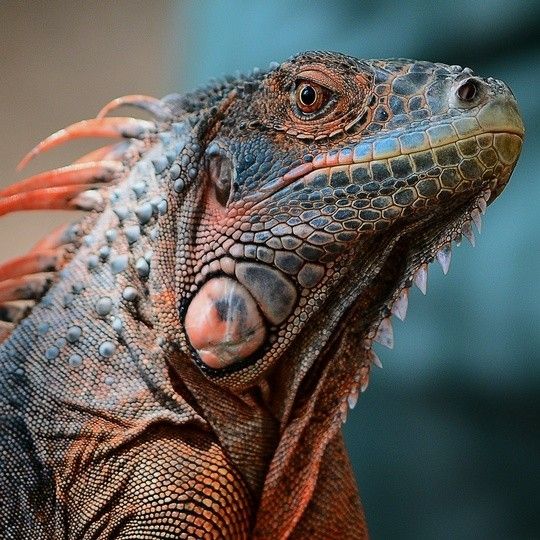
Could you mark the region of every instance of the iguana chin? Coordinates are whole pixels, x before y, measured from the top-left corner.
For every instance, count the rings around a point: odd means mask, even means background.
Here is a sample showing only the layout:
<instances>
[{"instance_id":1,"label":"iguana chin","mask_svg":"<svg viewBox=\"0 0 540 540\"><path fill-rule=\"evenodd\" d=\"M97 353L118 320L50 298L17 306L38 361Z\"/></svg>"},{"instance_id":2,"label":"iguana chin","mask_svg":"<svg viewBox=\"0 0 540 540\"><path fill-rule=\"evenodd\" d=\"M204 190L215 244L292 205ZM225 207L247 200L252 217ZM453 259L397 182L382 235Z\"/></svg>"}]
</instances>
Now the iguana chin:
<instances>
[{"instance_id":1,"label":"iguana chin","mask_svg":"<svg viewBox=\"0 0 540 540\"><path fill-rule=\"evenodd\" d=\"M473 237L471 221L480 226L480 216L506 185L520 152L524 131L513 95L502 81L477 77L469 68L406 60L359 60L336 53L309 52L245 77L230 78L185 96L127 96L111 102L96 118L75 124L45 139L21 162L72 138L95 136L125 139L90 153L71 165L31 177L0 192L0 215L19 210L79 208L90 211L86 217L47 236L27 255L0 266L0 457L0 531L8 539L363 538L368 534L340 428L349 404L353 406L378 358L372 350L373 340L392 347L391 315L404 319L409 288L414 281L425 293L428 264L436 258L447 272L452 241ZM105 115L123 104L139 107L151 114L153 121Z\"/></svg>"}]
</instances>

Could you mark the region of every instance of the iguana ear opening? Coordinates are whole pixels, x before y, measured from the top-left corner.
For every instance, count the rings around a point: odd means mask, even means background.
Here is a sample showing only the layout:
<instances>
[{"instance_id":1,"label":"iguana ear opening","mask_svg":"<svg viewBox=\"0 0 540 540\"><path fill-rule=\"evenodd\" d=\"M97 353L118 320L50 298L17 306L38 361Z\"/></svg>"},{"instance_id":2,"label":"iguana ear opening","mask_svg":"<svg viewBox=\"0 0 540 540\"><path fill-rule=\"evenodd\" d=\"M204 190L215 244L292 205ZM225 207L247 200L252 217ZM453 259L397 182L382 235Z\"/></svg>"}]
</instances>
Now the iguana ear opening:
<instances>
[{"instance_id":1,"label":"iguana ear opening","mask_svg":"<svg viewBox=\"0 0 540 540\"><path fill-rule=\"evenodd\" d=\"M207 169L214 192L215 198L221 206L226 207L230 199L233 192L233 183L235 179L236 173L233 162L227 153L219 147L216 143L212 143L206 151Z\"/></svg>"}]
</instances>

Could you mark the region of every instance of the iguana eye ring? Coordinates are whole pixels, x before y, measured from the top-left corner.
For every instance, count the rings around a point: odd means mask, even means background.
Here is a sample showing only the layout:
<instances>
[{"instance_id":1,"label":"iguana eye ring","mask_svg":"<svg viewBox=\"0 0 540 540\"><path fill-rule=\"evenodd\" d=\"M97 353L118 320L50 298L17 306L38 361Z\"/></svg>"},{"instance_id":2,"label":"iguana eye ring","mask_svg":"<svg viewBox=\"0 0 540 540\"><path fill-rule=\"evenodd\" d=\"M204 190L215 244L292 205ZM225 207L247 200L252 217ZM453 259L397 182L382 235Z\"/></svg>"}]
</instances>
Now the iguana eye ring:
<instances>
[{"instance_id":1,"label":"iguana eye ring","mask_svg":"<svg viewBox=\"0 0 540 540\"><path fill-rule=\"evenodd\" d=\"M329 100L330 93L327 89L316 83L309 81L298 81L296 85L295 96L296 105L301 112L305 114L311 114L316 112L323 108Z\"/></svg>"}]
</instances>

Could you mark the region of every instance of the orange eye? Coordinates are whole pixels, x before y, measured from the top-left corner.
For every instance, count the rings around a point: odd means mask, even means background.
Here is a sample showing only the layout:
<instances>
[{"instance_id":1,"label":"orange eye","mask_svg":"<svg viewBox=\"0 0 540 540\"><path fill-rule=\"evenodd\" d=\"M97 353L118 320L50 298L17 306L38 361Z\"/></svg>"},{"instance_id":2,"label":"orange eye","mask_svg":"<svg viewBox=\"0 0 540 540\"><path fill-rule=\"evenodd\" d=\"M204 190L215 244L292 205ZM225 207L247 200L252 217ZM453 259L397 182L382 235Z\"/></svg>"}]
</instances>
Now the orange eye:
<instances>
[{"instance_id":1,"label":"orange eye","mask_svg":"<svg viewBox=\"0 0 540 540\"><path fill-rule=\"evenodd\" d=\"M307 81L300 81L297 85L295 94L297 107L299 108L301 112L308 114L316 112L324 106L328 100L328 91L321 86L315 83Z\"/></svg>"}]
</instances>

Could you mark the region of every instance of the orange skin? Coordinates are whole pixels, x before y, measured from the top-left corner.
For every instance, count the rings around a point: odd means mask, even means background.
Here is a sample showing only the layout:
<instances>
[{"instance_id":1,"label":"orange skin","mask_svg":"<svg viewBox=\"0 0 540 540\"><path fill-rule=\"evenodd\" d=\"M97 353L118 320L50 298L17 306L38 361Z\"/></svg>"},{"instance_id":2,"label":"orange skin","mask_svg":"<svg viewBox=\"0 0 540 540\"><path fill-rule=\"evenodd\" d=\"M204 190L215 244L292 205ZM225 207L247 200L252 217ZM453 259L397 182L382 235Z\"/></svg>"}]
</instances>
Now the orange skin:
<instances>
[{"instance_id":1,"label":"orange skin","mask_svg":"<svg viewBox=\"0 0 540 540\"><path fill-rule=\"evenodd\" d=\"M201 359L209 368L221 368L248 357L256 351L262 344L265 338L265 327L254 300L245 288L229 278L214 278L205 284L190 304L186 315L185 326L192 345L197 351Z\"/></svg>"}]
</instances>

